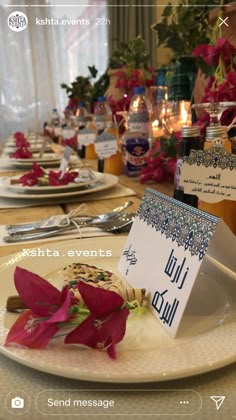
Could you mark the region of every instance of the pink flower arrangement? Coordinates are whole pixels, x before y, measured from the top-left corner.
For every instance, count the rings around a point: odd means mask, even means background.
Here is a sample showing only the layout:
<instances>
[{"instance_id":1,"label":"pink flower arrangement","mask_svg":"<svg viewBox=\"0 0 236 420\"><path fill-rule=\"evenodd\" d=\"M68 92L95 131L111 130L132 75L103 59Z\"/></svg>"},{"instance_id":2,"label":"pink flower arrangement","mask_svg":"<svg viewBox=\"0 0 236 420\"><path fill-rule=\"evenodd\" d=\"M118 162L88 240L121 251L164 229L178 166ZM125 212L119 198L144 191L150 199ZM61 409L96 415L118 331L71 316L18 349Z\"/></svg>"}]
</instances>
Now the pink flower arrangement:
<instances>
[{"instance_id":1,"label":"pink flower arrangement","mask_svg":"<svg viewBox=\"0 0 236 420\"><path fill-rule=\"evenodd\" d=\"M16 148L17 148L15 152L12 154L11 155L12 158L20 159L21 158L25 159L33 157L32 156L32 154L30 150L29 149L30 144L22 132L15 132L13 136L15 140Z\"/></svg>"},{"instance_id":2,"label":"pink flower arrangement","mask_svg":"<svg viewBox=\"0 0 236 420\"><path fill-rule=\"evenodd\" d=\"M203 69L210 77L202 101L203 103L208 102L226 102L235 101L236 71L236 48L227 40L221 37L217 39L215 45L207 45L203 44L196 47L193 52L193 56L198 57L205 63ZM226 111L222 116L221 122L225 125L229 125L236 113L236 107L234 110ZM200 118L199 124L203 126L209 122L209 118L204 114L202 118Z\"/></svg>"},{"instance_id":3,"label":"pink flower arrangement","mask_svg":"<svg viewBox=\"0 0 236 420\"><path fill-rule=\"evenodd\" d=\"M146 166L142 170L140 176L140 182L144 183L150 180L154 180L156 182L173 181L175 173L177 157L178 137L173 134L168 138L163 137L159 140L158 140L150 151L146 159Z\"/></svg>"},{"instance_id":4,"label":"pink flower arrangement","mask_svg":"<svg viewBox=\"0 0 236 420\"><path fill-rule=\"evenodd\" d=\"M75 178L78 177L78 172L74 171L64 173L64 174L61 178L61 171L56 172L51 170L47 173L35 162L34 162L32 166L32 170L29 172L25 174L20 177L18 182L23 184L24 186L43 185L57 186L62 185L66 185L72 182L74 182ZM40 181L43 178L45 178L46 184L41 184Z\"/></svg>"},{"instance_id":5,"label":"pink flower arrangement","mask_svg":"<svg viewBox=\"0 0 236 420\"><path fill-rule=\"evenodd\" d=\"M125 93L129 96L133 94L133 91L135 87L143 86L148 87L154 85L154 68L149 68L149 70L147 71L143 69L129 69L124 68L117 71L117 79L116 88L118 88L123 89Z\"/></svg>"},{"instance_id":6,"label":"pink flower arrangement","mask_svg":"<svg viewBox=\"0 0 236 420\"><path fill-rule=\"evenodd\" d=\"M60 291L40 276L22 268L17 267L14 274L14 280L16 289L20 297L28 309L21 314L10 329L5 342L5 346L14 345L21 346L32 349L38 349L45 348L52 338L57 338L57 334L60 330L60 336L65 335L64 344L80 344L106 352L112 358L116 358L115 345L123 339L126 329L126 323L129 312L129 304L123 300L121 296L115 292L95 287L81 280L77 282L73 281L73 289L77 288L82 299L75 297L71 290L71 287L67 285Z\"/></svg>"}]
</instances>

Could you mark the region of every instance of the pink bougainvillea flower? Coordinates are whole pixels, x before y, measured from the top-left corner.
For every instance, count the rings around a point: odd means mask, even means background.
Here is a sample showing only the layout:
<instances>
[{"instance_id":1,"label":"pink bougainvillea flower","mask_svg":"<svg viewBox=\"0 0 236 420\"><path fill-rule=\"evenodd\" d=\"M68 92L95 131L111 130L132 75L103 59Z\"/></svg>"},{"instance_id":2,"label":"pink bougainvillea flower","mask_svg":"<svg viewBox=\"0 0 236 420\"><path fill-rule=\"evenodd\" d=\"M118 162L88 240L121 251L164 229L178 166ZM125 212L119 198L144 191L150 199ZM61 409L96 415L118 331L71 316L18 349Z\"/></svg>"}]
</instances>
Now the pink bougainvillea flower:
<instances>
[{"instance_id":1,"label":"pink bougainvillea flower","mask_svg":"<svg viewBox=\"0 0 236 420\"><path fill-rule=\"evenodd\" d=\"M66 172L61 178L61 171L56 172L54 171L50 171L48 175L49 181L49 185L52 186L62 185L66 185L72 182L74 182L75 179L78 175L78 173L74 171L72 172Z\"/></svg>"},{"instance_id":2,"label":"pink bougainvillea flower","mask_svg":"<svg viewBox=\"0 0 236 420\"><path fill-rule=\"evenodd\" d=\"M25 186L30 186L37 185L38 182L38 178L42 177L44 174L44 172L42 168L35 162L34 162L32 166L32 170L29 172L23 175L19 178L19 182L23 184Z\"/></svg>"},{"instance_id":3,"label":"pink bougainvillea flower","mask_svg":"<svg viewBox=\"0 0 236 420\"><path fill-rule=\"evenodd\" d=\"M221 54L224 59L225 64L226 63L230 63L233 55L236 54L236 48L225 38L222 37L217 39L215 47L215 52L216 60L218 61Z\"/></svg>"},{"instance_id":4,"label":"pink bougainvillea flower","mask_svg":"<svg viewBox=\"0 0 236 420\"><path fill-rule=\"evenodd\" d=\"M17 344L21 346L32 348L42 348L46 346L52 337L56 334L59 329L58 323L67 321L73 316L68 312L75 299L69 290L67 285L60 291L40 276L22 268L16 267L14 275L15 286L19 295L24 303L29 309L20 316L10 329L6 339L5 345L13 344Z\"/></svg>"},{"instance_id":5,"label":"pink bougainvillea flower","mask_svg":"<svg viewBox=\"0 0 236 420\"><path fill-rule=\"evenodd\" d=\"M201 57L209 66L213 65L217 63L216 52L216 47L212 45L202 44L194 48L192 55L196 57Z\"/></svg>"},{"instance_id":6,"label":"pink bougainvillea flower","mask_svg":"<svg viewBox=\"0 0 236 420\"><path fill-rule=\"evenodd\" d=\"M78 176L78 172L73 171L71 172L66 172L60 179L61 175L61 171L56 172L51 170L48 174L48 181L50 186L65 185L70 184L68 183L74 182L75 178ZM32 170L29 172L23 175L19 178L19 182L23 184L25 186L30 186L37 185L39 180L39 178L43 177L45 174L44 170L36 163L34 162L32 166Z\"/></svg>"},{"instance_id":7,"label":"pink bougainvillea flower","mask_svg":"<svg viewBox=\"0 0 236 420\"><path fill-rule=\"evenodd\" d=\"M85 345L89 347L106 351L111 358L116 358L115 345L122 340L125 334L126 326L126 321L129 314L128 308L124 306L125 304L121 296L114 292L92 286L80 281L78 284L78 288L85 304L90 311L90 314L80 325L67 335L64 342L68 344L72 343Z\"/></svg>"},{"instance_id":8,"label":"pink bougainvillea flower","mask_svg":"<svg viewBox=\"0 0 236 420\"><path fill-rule=\"evenodd\" d=\"M10 156L13 158L20 159L24 159L31 158L32 156L32 155L31 151L26 148L28 147L21 147L23 148L19 148Z\"/></svg>"}]
</instances>

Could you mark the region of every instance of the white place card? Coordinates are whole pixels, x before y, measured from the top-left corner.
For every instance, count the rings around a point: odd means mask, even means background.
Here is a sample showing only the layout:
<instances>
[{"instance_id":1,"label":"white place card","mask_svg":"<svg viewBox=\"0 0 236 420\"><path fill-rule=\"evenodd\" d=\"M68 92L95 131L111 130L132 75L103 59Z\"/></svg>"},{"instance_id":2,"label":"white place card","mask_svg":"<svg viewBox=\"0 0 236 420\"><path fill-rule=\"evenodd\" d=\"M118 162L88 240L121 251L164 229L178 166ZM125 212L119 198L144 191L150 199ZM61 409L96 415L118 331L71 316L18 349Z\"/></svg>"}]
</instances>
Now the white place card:
<instances>
[{"instance_id":1,"label":"white place card","mask_svg":"<svg viewBox=\"0 0 236 420\"><path fill-rule=\"evenodd\" d=\"M97 154L100 159L108 158L115 154L118 150L118 146L116 137L104 131L101 135L96 138L95 143L95 150Z\"/></svg>"},{"instance_id":2,"label":"white place card","mask_svg":"<svg viewBox=\"0 0 236 420\"><path fill-rule=\"evenodd\" d=\"M210 257L212 261L216 261L216 265L223 265L233 272L236 268L235 252L236 244L236 238L222 220L157 192L148 188L145 193L130 232L119 263L119 270L132 287L146 288L149 300L149 308L172 337L176 335L193 287L198 277L200 269L205 259ZM224 244L227 243L227 251Z\"/></svg>"},{"instance_id":3,"label":"white place card","mask_svg":"<svg viewBox=\"0 0 236 420\"><path fill-rule=\"evenodd\" d=\"M62 137L64 140L69 139L74 137L75 133L74 129L72 128L66 127L68 128L64 128L62 131Z\"/></svg>"},{"instance_id":4,"label":"white place card","mask_svg":"<svg viewBox=\"0 0 236 420\"><path fill-rule=\"evenodd\" d=\"M59 170L61 171L61 175L60 178L62 178L66 171L69 163L70 157L73 151L73 149L68 146L66 146L64 152L63 156L61 161Z\"/></svg>"},{"instance_id":5,"label":"white place card","mask_svg":"<svg viewBox=\"0 0 236 420\"><path fill-rule=\"evenodd\" d=\"M54 136L56 136L57 137L62 135L62 128L60 127L54 127Z\"/></svg>"},{"instance_id":6,"label":"white place card","mask_svg":"<svg viewBox=\"0 0 236 420\"><path fill-rule=\"evenodd\" d=\"M184 158L181 170L180 183L184 188L185 193L189 194L193 194L197 196L201 199L207 202L212 203L218 202L224 200L236 200L236 156L228 153L221 147L215 147L205 151L192 150L189 156Z\"/></svg>"},{"instance_id":7,"label":"white place card","mask_svg":"<svg viewBox=\"0 0 236 420\"><path fill-rule=\"evenodd\" d=\"M88 128L84 128L84 129L79 130L79 132L77 136L78 144L81 146L87 146L91 144L94 144L96 137L96 132L93 130Z\"/></svg>"}]
</instances>

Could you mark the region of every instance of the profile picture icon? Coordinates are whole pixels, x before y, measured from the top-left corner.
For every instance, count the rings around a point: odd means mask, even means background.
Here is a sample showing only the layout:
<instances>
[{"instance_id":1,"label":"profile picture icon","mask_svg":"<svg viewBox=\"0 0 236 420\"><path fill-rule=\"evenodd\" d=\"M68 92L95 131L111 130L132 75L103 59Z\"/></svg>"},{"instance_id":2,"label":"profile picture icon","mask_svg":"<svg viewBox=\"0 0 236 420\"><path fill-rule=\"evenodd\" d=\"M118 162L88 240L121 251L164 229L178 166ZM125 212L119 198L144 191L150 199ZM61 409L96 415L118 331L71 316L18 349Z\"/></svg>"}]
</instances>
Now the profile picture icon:
<instances>
[{"instance_id":1,"label":"profile picture icon","mask_svg":"<svg viewBox=\"0 0 236 420\"><path fill-rule=\"evenodd\" d=\"M20 32L24 30L28 25L28 19L24 12L17 11L16 12L12 12L8 17L8 21L7 22L10 29L16 32Z\"/></svg>"}]
</instances>

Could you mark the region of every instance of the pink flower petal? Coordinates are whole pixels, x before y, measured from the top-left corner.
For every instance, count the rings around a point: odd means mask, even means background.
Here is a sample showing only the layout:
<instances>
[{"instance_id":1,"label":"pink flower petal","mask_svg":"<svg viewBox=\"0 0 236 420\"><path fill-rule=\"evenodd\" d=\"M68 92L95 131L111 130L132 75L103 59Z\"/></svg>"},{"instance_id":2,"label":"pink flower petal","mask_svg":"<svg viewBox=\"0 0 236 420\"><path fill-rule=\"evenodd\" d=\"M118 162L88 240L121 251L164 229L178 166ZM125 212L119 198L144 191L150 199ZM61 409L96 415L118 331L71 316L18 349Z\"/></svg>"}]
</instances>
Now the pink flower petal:
<instances>
[{"instance_id":1,"label":"pink flower petal","mask_svg":"<svg viewBox=\"0 0 236 420\"><path fill-rule=\"evenodd\" d=\"M48 316L55 312L57 308L61 303L61 292L47 281L41 277L36 274L24 269L20 267L16 267L14 277L15 286L22 300L28 308L32 309L34 313L40 316Z\"/></svg>"},{"instance_id":2,"label":"pink flower petal","mask_svg":"<svg viewBox=\"0 0 236 420\"><path fill-rule=\"evenodd\" d=\"M21 314L11 328L8 334L5 343L6 347L11 344L16 344L33 349L40 349L45 347L53 336L56 334L59 329L55 324L47 326L45 322L36 323L35 317L31 310L28 310Z\"/></svg>"},{"instance_id":3,"label":"pink flower petal","mask_svg":"<svg viewBox=\"0 0 236 420\"><path fill-rule=\"evenodd\" d=\"M98 318L93 315L89 315L79 326L67 335L64 341L67 344L73 343L76 344L80 344L105 351L108 353L111 358L116 358L115 349L115 344L122 340L125 334L126 326L126 320L130 311L126 308L122 309L107 315L100 318Z\"/></svg>"},{"instance_id":4,"label":"pink flower petal","mask_svg":"<svg viewBox=\"0 0 236 420\"><path fill-rule=\"evenodd\" d=\"M123 298L118 294L112 291L110 291L100 288L95 287L85 283L86 282L79 281L78 288L86 306L87 306L91 313L98 317L111 312L121 307L124 303Z\"/></svg>"},{"instance_id":5,"label":"pink flower petal","mask_svg":"<svg viewBox=\"0 0 236 420\"><path fill-rule=\"evenodd\" d=\"M68 285L64 287L64 288L61 295L62 297L62 302L63 302L59 309L59 310L56 311L50 319L46 321L46 324L50 324L55 323L64 322L68 319L69 315L69 309L71 305L72 301L72 295L69 289Z\"/></svg>"}]
</instances>

